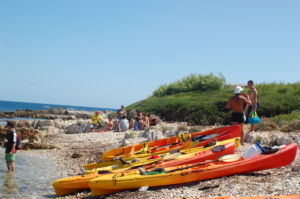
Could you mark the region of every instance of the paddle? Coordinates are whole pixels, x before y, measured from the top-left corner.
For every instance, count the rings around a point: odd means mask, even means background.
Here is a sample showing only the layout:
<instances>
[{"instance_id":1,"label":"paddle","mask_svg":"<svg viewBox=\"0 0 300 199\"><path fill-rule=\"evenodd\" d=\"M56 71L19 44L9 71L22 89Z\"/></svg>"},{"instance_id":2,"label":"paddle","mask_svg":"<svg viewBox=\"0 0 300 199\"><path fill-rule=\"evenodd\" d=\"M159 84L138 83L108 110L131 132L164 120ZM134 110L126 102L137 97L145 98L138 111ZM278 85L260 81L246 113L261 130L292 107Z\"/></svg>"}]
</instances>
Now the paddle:
<instances>
[{"instance_id":1,"label":"paddle","mask_svg":"<svg viewBox=\"0 0 300 199\"><path fill-rule=\"evenodd\" d=\"M206 140L211 139L218 136L219 135L215 133L215 134L208 135L204 135L198 136L192 138L193 142L198 141L196 142L200 142ZM150 151L164 147L176 145L182 143L186 141L181 141L179 142L178 142L170 144L160 146L152 148L153 149L148 150L148 152ZM226 131L225 133L221 134L221 136L227 133Z\"/></svg>"},{"instance_id":2,"label":"paddle","mask_svg":"<svg viewBox=\"0 0 300 199\"><path fill-rule=\"evenodd\" d=\"M198 166L202 166L203 165L208 164L219 161L224 162L231 162L239 160L242 157L241 154L232 154L228 155L225 155L216 160L211 161L202 163L189 166L185 167L172 170L164 172L167 173L183 170L191 168Z\"/></svg>"},{"instance_id":3,"label":"paddle","mask_svg":"<svg viewBox=\"0 0 300 199\"><path fill-rule=\"evenodd\" d=\"M183 154L179 153L175 153L173 154L167 155L159 159L159 160L148 163L141 165L139 165L129 168L129 170L136 169L140 167L146 166L157 163L163 161L165 161L173 159Z\"/></svg>"},{"instance_id":4,"label":"paddle","mask_svg":"<svg viewBox=\"0 0 300 199\"><path fill-rule=\"evenodd\" d=\"M157 168L149 172L146 172L141 166L139 169L141 175L148 175L148 173L153 174L158 174L154 172L160 172L169 173L173 172L187 169L192 168L198 166L204 165L219 161L226 162L231 162L239 160L242 157L241 154L231 154L229 155L225 155L216 160L211 161L202 163L189 166L180 168L167 171L166 172L164 168Z\"/></svg>"}]
</instances>

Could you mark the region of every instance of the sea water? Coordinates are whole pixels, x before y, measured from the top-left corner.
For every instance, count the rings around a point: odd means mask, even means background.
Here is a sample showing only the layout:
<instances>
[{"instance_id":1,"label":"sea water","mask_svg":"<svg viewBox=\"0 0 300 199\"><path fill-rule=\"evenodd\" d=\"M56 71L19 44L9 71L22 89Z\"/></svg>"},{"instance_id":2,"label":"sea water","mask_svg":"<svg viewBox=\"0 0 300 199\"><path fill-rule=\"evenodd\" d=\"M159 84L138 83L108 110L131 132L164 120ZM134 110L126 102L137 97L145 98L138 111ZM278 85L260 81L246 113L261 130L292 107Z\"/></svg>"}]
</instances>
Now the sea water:
<instances>
[{"instance_id":1,"label":"sea water","mask_svg":"<svg viewBox=\"0 0 300 199\"><path fill-rule=\"evenodd\" d=\"M59 109L67 109L76 110L95 111L106 111L104 110L116 111L116 109L110 108L89 107L83 106L62 105L54 104L50 104L34 103L22 102L4 101L0 100L0 112L6 112L20 110L40 110Z\"/></svg>"},{"instance_id":2,"label":"sea water","mask_svg":"<svg viewBox=\"0 0 300 199\"><path fill-rule=\"evenodd\" d=\"M0 198L11 199L29 199L50 198L54 198L55 194L52 186L52 182L59 177L58 169L53 162L49 160L44 156L40 154L36 151L18 151L15 164L16 168L16 172L8 172L6 166L4 157L5 155L3 147L0 150Z\"/></svg>"}]
</instances>

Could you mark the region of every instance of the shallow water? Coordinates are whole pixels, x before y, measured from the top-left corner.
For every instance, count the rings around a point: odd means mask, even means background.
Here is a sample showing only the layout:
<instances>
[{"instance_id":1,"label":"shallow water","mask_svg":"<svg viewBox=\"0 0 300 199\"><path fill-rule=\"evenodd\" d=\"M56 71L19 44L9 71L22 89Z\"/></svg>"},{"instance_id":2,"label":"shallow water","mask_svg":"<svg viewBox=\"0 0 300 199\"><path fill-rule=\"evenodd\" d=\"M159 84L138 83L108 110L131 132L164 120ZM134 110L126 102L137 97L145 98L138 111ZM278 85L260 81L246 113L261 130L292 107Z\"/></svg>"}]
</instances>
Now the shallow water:
<instances>
[{"instance_id":1,"label":"shallow water","mask_svg":"<svg viewBox=\"0 0 300 199\"><path fill-rule=\"evenodd\" d=\"M54 163L51 162L41 155L35 151L18 151L17 153L15 165L16 165L16 172L8 172L6 166L4 155L4 150L0 148L0 198L11 199L21 198L28 199L51 198L55 197L52 185L53 180L58 179L58 170Z\"/></svg>"}]
</instances>

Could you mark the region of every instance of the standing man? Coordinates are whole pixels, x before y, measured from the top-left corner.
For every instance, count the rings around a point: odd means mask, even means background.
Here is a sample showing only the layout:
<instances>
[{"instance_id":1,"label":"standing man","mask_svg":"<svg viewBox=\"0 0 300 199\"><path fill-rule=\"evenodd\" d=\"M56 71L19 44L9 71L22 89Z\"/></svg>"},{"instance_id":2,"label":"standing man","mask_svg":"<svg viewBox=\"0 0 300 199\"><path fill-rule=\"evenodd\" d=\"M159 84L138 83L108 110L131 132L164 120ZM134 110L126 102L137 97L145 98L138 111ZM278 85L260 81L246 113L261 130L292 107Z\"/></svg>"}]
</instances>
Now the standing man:
<instances>
[{"instance_id":1,"label":"standing man","mask_svg":"<svg viewBox=\"0 0 300 199\"><path fill-rule=\"evenodd\" d=\"M249 80L247 83L247 85L250 90L249 95L252 105L246 106L247 107L246 111L247 109L247 122L249 117L249 116L252 111L256 111L258 107L258 104L257 99L258 93L255 87L254 88L254 84L253 80ZM254 132L255 130L255 125L253 124L251 124L251 128L250 132Z\"/></svg>"},{"instance_id":2,"label":"standing man","mask_svg":"<svg viewBox=\"0 0 300 199\"><path fill-rule=\"evenodd\" d=\"M120 119L125 119L127 117L127 113L125 109L125 106L123 105L120 106L122 107L118 110L117 111L117 118Z\"/></svg>"},{"instance_id":3,"label":"standing man","mask_svg":"<svg viewBox=\"0 0 300 199\"><path fill-rule=\"evenodd\" d=\"M8 121L6 126L8 130L7 131L7 135L6 137L7 141L5 145L6 150L5 151L5 157L7 165L8 170L10 171L14 171L15 169L14 163L16 155L16 150L17 138L17 134L15 130L15 126L13 122Z\"/></svg>"},{"instance_id":4,"label":"standing man","mask_svg":"<svg viewBox=\"0 0 300 199\"><path fill-rule=\"evenodd\" d=\"M117 111L118 127L119 131L122 132L127 131L129 129L129 125L128 121L126 117L127 117L127 113L125 109L125 106L123 105L120 107L122 108Z\"/></svg>"},{"instance_id":5,"label":"standing man","mask_svg":"<svg viewBox=\"0 0 300 199\"><path fill-rule=\"evenodd\" d=\"M232 109L233 110L231 120L231 124L233 125L237 125L238 123L241 127L241 144L243 144L244 140L244 130L243 130L245 119L244 109L244 105L248 105L251 106L252 104L250 99L248 95L247 94L242 92L244 90L242 87L238 86L234 89L234 96L229 99L229 101L226 106L228 109Z\"/></svg>"}]
</instances>

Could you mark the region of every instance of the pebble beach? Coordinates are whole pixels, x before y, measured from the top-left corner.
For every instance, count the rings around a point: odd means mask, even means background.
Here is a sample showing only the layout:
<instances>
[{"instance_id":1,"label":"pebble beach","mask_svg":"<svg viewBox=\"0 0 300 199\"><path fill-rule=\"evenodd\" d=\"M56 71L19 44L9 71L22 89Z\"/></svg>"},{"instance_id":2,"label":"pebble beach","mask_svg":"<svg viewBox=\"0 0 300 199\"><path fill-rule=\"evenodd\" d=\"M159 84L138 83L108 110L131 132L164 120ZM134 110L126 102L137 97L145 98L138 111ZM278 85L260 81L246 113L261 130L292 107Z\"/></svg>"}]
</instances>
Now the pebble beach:
<instances>
[{"instance_id":1,"label":"pebble beach","mask_svg":"<svg viewBox=\"0 0 300 199\"><path fill-rule=\"evenodd\" d=\"M296 160L289 166L281 168L242 174L199 182L195 182L182 185L169 186L156 188L150 188L146 191L141 191L137 190L118 193L107 196L105 198L117 199L118 198L162 198L185 197L213 197L229 195L232 196L243 196L286 195L293 195L300 194L300 154L299 151ZM47 140L50 144L54 144L58 148L41 152L52 158L59 164L65 176L64 177L81 174L85 174L82 168L82 164L98 161L101 153L120 145L126 133L120 132L114 132L98 133L93 133L70 135L63 134ZM57 197L61 199L66 198L104 198L102 197L92 197L90 192L84 192L64 197ZM238 151L241 152L251 145L249 143L239 147ZM72 154L80 154L80 158L72 158Z\"/></svg>"},{"instance_id":2,"label":"pebble beach","mask_svg":"<svg viewBox=\"0 0 300 199\"><path fill-rule=\"evenodd\" d=\"M64 115L54 114L47 120L41 120L29 121L29 126L32 126L39 132L33 142L42 146L48 146L35 151L42 155L56 164L57 170L55 176L62 178L77 175L82 175L86 172L81 165L100 161L101 154L106 151L114 148L162 138L176 135L180 132L193 128L184 123L170 123L162 122L154 128L141 131L113 132L82 132L90 122L88 118L91 113L85 112L73 112L72 114L68 113L68 117L66 120ZM58 199L75 199L106 198L110 199L129 198L174 198L231 196L263 196L286 195L295 195L300 194L300 155L299 150L296 159L291 165L280 168L254 172L236 175L209 180L178 185L150 188L146 190L133 190L122 192L100 197L93 197L89 191L86 191L62 197L56 197ZM239 147L237 151L241 153L253 144L258 135L263 144L268 144L275 141L282 144L287 144L291 142L297 142L299 147L300 134L297 132L292 132L288 133L275 131L257 131L254 135L246 136L247 141L244 145ZM220 127L218 126L196 126L200 130L205 130ZM53 191L53 198L55 195L52 184L48 184L49 188ZM38 115L38 117L43 117L43 115Z\"/></svg>"}]
</instances>

